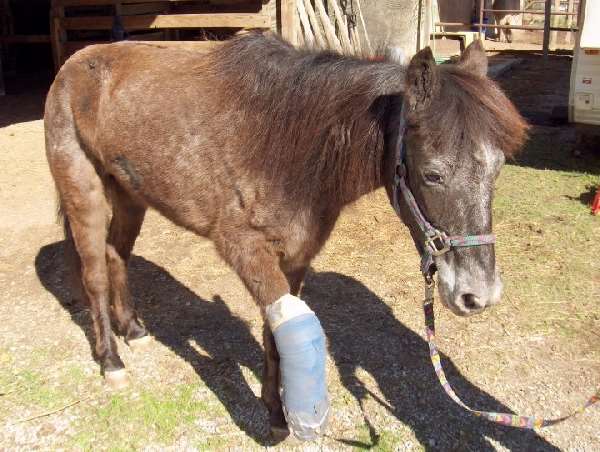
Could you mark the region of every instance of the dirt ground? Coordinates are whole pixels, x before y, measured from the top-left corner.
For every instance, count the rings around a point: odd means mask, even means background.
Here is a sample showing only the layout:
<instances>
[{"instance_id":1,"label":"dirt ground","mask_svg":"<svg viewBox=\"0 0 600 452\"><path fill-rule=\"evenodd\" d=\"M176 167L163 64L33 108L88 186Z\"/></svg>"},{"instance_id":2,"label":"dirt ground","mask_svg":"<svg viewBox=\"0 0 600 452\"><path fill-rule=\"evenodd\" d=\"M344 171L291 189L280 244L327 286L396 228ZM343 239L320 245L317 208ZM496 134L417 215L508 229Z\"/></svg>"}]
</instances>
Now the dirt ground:
<instances>
[{"instance_id":1,"label":"dirt ground","mask_svg":"<svg viewBox=\"0 0 600 452\"><path fill-rule=\"evenodd\" d=\"M130 350L122 341L118 344L133 384L117 394L106 389L90 353L90 315L83 307L71 304L63 270L61 229L55 219L54 187L45 162L41 114L46 86L32 90L21 87L0 101L0 356L0 450L63 449L163 450L293 448L308 450L367 449L392 450L539 450L600 451L600 406L561 424L535 432L496 426L467 413L447 397L435 378L422 334L421 281L418 272L418 258L405 228L399 224L382 190L368 196L344 212L327 247L314 262L302 294L320 318L329 340L328 378L333 410L329 434L314 444L300 444L291 439L274 445L268 437L266 412L260 401L261 323L258 311L236 276L218 258L211 244L149 212L130 264L131 285L140 314L154 339L146 350ZM502 77L501 84L533 125L531 140L522 156L505 167L498 183L495 211L498 258L506 288L503 303L479 316L463 320L437 306L439 345L450 381L465 402L478 409L558 417L577 407L600 386L600 270L597 254L600 220L588 214L592 187L600 181L600 165L593 151L573 158L574 127L554 122L553 107L567 104L570 56L554 56L545 64L539 56L520 55L524 62Z\"/></svg>"}]
</instances>

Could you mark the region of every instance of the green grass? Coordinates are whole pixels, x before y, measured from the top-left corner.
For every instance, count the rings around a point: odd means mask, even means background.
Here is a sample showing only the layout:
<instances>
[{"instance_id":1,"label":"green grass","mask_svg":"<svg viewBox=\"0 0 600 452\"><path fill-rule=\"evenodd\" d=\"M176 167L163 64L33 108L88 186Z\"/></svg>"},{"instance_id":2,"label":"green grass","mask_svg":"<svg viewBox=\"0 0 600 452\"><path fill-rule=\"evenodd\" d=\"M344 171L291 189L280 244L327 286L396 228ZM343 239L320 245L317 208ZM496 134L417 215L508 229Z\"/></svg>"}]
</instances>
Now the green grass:
<instances>
[{"instance_id":1,"label":"green grass","mask_svg":"<svg viewBox=\"0 0 600 452\"><path fill-rule=\"evenodd\" d=\"M20 408L33 415L57 408L76 400L77 386L83 377L83 370L75 365L69 365L59 369L49 369L48 364L48 349L36 349L22 359L23 363L17 368L16 361L8 351L0 351L0 392L2 396L0 400L0 420L16 421L13 408Z\"/></svg>"},{"instance_id":2,"label":"green grass","mask_svg":"<svg viewBox=\"0 0 600 452\"><path fill-rule=\"evenodd\" d=\"M517 162L506 166L499 179L494 206L495 231L498 237L497 252L506 285L505 295L520 312L521 327L530 332L535 331L545 334L558 334L569 338L600 327L598 312L600 263L596 256L600 231L600 218L591 215L589 204L595 188L600 184L600 162L592 155L577 159L567 150L552 144L558 137L543 136L531 141Z\"/></svg>"},{"instance_id":3,"label":"green grass","mask_svg":"<svg viewBox=\"0 0 600 452\"><path fill-rule=\"evenodd\" d=\"M113 395L97 406L87 411L85 417L78 422L77 429L78 433L71 439L71 445L84 450L90 450L99 443L109 450L135 450L149 444L165 446L171 444L181 435L192 429L196 428L194 424L198 418L209 419L217 419L226 415L223 407L216 401L200 400L195 396L200 385L193 385L182 385L170 390L147 390L135 395L130 392Z\"/></svg>"},{"instance_id":4,"label":"green grass","mask_svg":"<svg viewBox=\"0 0 600 452\"><path fill-rule=\"evenodd\" d=\"M406 437L408 436L402 432L387 430L381 430L376 432L367 425L363 425L357 428L357 438L354 446L354 450L359 451L369 450L381 452L391 452L397 450L399 445L407 446L408 442L412 443L414 447L409 450L420 451L425 450L425 447Z\"/></svg>"}]
</instances>

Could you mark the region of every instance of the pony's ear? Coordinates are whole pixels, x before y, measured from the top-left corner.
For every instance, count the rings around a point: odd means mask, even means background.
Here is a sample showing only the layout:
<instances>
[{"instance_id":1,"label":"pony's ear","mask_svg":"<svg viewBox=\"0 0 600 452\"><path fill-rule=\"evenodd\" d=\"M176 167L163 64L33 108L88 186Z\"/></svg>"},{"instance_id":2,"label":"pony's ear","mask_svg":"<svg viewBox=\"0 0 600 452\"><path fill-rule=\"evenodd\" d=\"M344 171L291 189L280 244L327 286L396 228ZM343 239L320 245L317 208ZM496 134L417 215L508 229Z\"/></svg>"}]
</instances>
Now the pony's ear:
<instances>
[{"instance_id":1,"label":"pony's ear","mask_svg":"<svg viewBox=\"0 0 600 452\"><path fill-rule=\"evenodd\" d=\"M460 67L466 71L478 76L483 77L487 75L488 67L488 61L481 40L477 39L470 44L462 54L457 64Z\"/></svg>"},{"instance_id":2,"label":"pony's ear","mask_svg":"<svg viewBox=\"0 0 600 452\"><path fill-rule=\"evenodd\" d=\"M430 104L432 99L436 96L439 89L439 83L435 60L431 49L428 47L414 55L409 64L406 75L406 84L405 95L410 109L414 111L423 110Z\"/></svg>"}]
</instances>

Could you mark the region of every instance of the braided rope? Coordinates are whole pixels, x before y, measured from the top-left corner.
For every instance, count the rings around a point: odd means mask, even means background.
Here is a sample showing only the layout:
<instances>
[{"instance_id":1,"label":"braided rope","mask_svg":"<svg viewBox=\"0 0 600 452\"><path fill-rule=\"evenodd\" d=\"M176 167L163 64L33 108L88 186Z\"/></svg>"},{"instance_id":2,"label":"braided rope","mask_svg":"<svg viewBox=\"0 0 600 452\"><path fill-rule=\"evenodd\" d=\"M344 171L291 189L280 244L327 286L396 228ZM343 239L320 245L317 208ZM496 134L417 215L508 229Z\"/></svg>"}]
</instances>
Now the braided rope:
<instances>
[{"instance_id":1,"label":"braided rope","mask_svg":"<svg viewBox=\"0 0 600 452\"><path fill-rule=\"evenodd\" d=\"M600 390L586 401L587 402L573 412L563 417L552 419L545 419L534 416L528 416L504 413L489 412L472 409L463 402L454 391L450 385L443 370L439 353L434 343L435 335L435 320L433 307L434 297L434 283L432 279L431 282L426 284L426 295L423 306L424 310L426 329L426 335L430 353L430 357L437 377L446 394L455 402L463 408L477 416L482 417L492 422L508 426L523 428L528 429L533 429L557 424L582 412L599 401L600 401Z\"/></svg>"}]
</instances>

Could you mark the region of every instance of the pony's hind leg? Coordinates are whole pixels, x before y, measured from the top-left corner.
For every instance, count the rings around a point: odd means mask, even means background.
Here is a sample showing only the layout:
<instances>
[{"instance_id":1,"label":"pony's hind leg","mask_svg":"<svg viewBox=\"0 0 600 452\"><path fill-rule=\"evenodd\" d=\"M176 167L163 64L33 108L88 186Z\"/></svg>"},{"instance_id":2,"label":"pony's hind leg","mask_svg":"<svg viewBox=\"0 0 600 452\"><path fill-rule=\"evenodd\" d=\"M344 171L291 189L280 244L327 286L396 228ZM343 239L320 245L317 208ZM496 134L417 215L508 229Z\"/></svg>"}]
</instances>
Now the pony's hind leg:
<instances>
[{"instance_id":1,"label":"pony's hind leg","mask_svg":"<svg viewBox=\"0 0 600 452\"><path fill-rule=\"evenodd\" d=\"M95 339L94 354L108 383L115 388L124 387L128 382L123 363L118 354L117 348L111 328L109 305L110 294L106 250L108 207L102 182L93 165L74 141L65 145L65 151L55 154L49 153L48 158L56 183L61 203L80 263L81 279L85 297L89 301Z\"/></svg>"},{"instance_id":2,"label":"pony's hind leg","mask_svg":"<svg viewBox=\"0 0 600 452\"><path fill-rule=\"evenodd\" d=\"M81 266L81 260L75 246L68 218L64 217L64 216L64 212L59 212L59 217L63 217L64 233L65 238L64 251L64 255L66 275L68 279L68 283L70 290L70 304L78 304L89 308L90 303L85 292L82 281Z\"/></svg>"},{"instance_id":3,"label":"pony's hind leg","mask_svg":"<svg viewBox=\"0 0 600 452\"><path fill-rule=\"evenodd\" d=\"M127 266L130 255L144 219L146 208L133 200L124 190L115 183L112 183L110 193L113 213L109 230L106 252L106 259L108 267L111 291L111 299L113 311L118 329L130 346L143 345L148 338L146 329L140 323L132 301L128 285Z\"/></svg>"}]
</instances>

